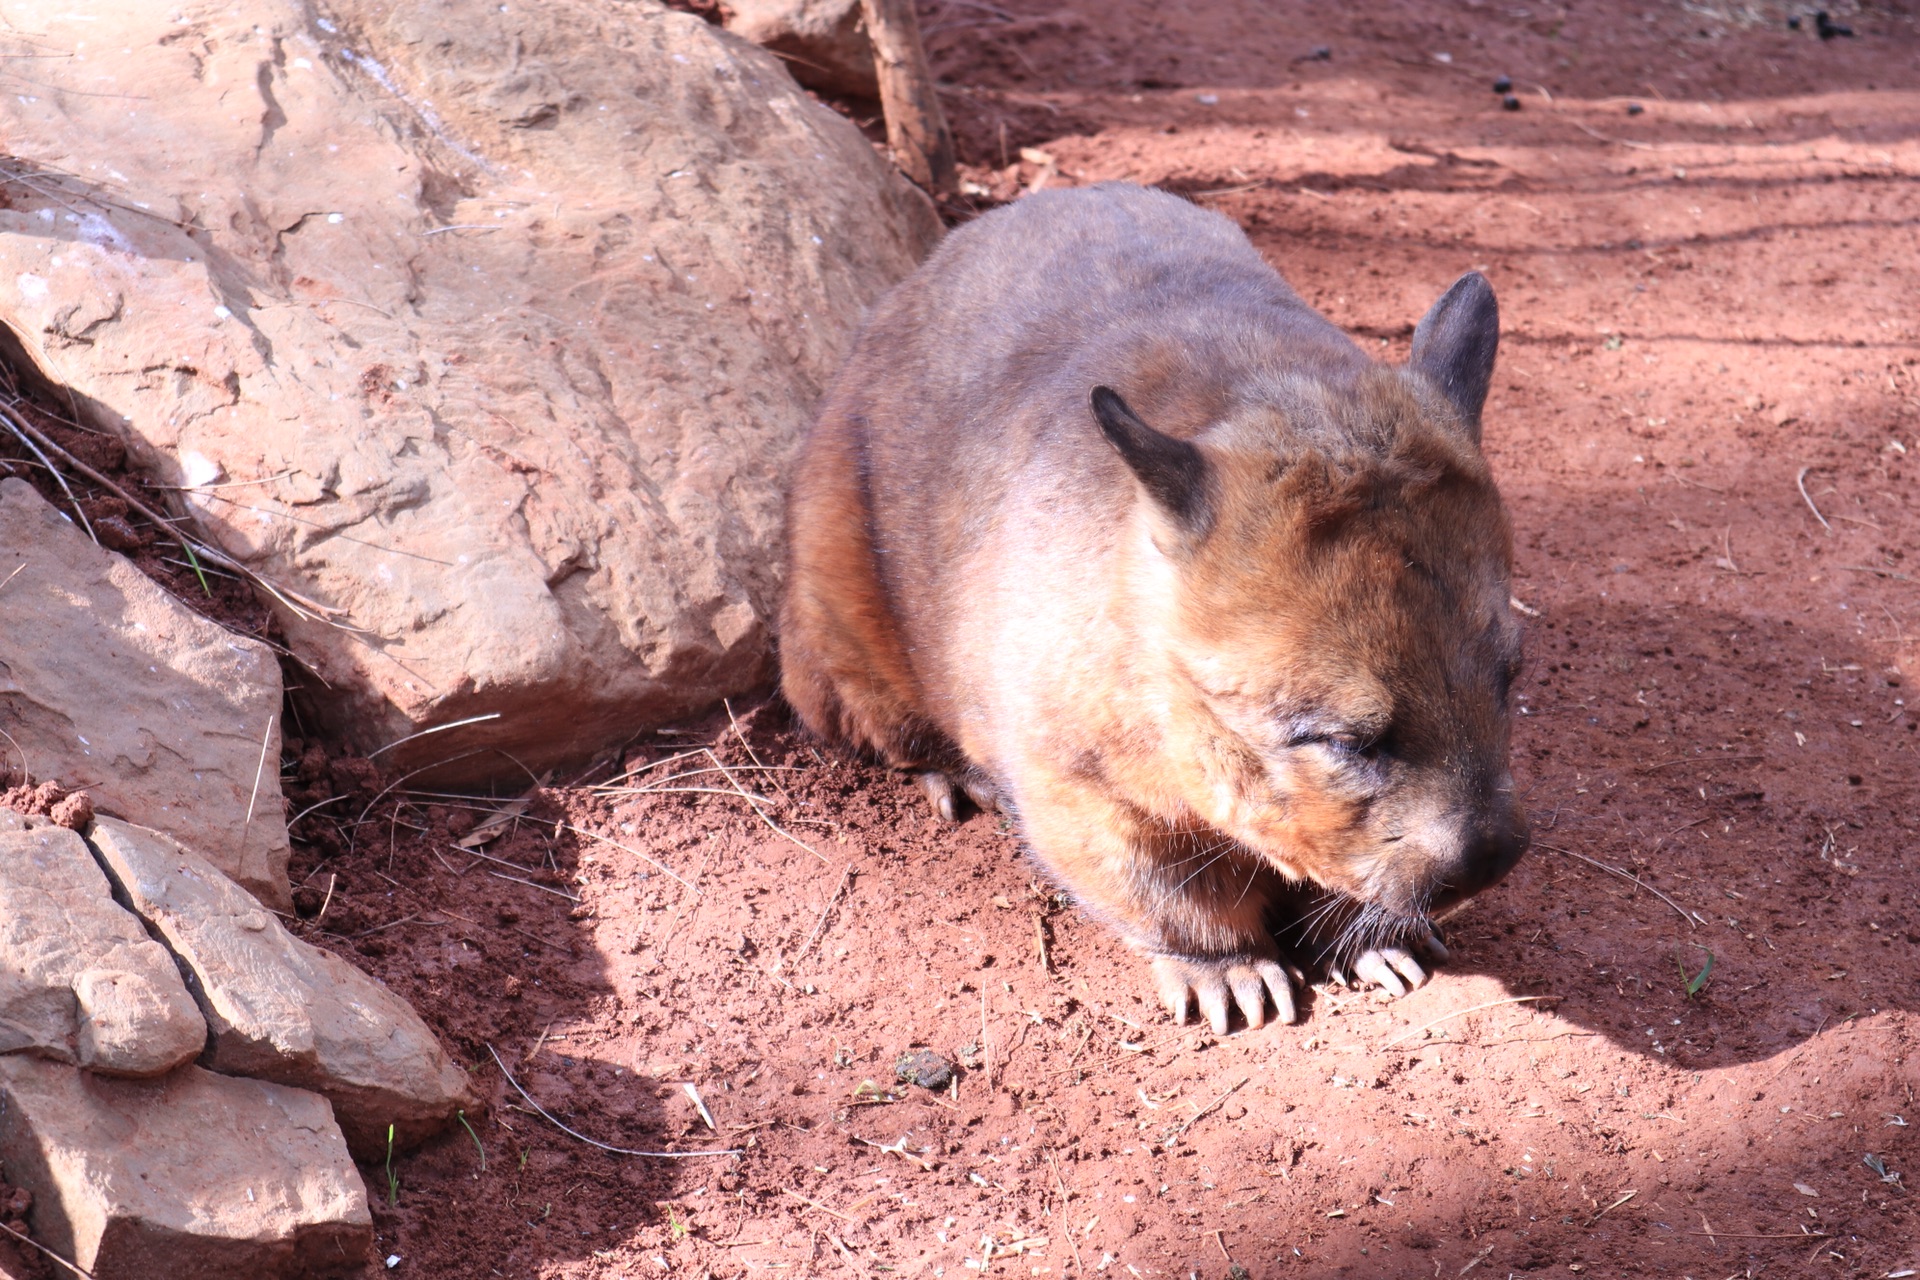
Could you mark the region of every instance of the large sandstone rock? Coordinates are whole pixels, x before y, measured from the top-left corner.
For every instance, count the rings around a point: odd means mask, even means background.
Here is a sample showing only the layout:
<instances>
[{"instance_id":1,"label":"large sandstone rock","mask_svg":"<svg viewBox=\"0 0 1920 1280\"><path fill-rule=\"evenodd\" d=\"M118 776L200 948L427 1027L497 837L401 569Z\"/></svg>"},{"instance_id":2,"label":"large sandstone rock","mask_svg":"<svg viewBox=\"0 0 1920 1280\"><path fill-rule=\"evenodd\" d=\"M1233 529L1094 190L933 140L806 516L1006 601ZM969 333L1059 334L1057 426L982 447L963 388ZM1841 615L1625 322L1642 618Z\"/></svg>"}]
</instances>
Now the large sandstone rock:
<instances>
[{"instance_id":1,"label":"large sandstone rock","mask_svg":"<svg viewBox=\"0 0 1920 1280\"><path fill-rule=\"evenodd\" d=\"M932 212L844 119L804 97L772 55L652 0L549 0L545 3L240 0L219 5L87 5L28 0L9 9L0 54L75 53L35 63L45 84L8 100L6 147L21 173L0 213L0 310L30 360L171 483L211 537L270 577L338 610L342 625L287 615L288 641L326 683L308 690L365 750L473 715L499 718L418 740L384 758L403 768L456 757L441 777L524 776L495 746L537 770L767 678L783 523L782 479L798 437L865 304L914 264L938 233Z\"/></svg>"},{"instance_id":2,"label":"large sandstone rock","mask_svg":"<svg viewBox=\"0 0 1920 1280\"><path fill-rule=\"evenodd\" d=\"M105 1075L153 1077L191 1060L207 1046L207 1027L167 951L148 937L139 921L112 900L110 885L81 838L67 829L0 811L0 1054L26 1052L79 1065Z\"/></svg>"},{"instance_id":3,"label":"large sandstone rock","mask_svg":"<svg viewBox=\"0 0 1920 1280\"><path fill-rule=\"evenodd\" d=\"M326 1096L356 1158L378 1160L387 1150L389 1124L397 1147L410 1147L449 1124L457 1110L477 1107L471 1083L410 1006L351 964L292 937L275 918L196 854L158 833L109 819L96 819L91 838L132 909L150 923L195 976L194 990L213 1035L204 1065L220 1072L250 1076L312 1090Z\"/></svg>"},{"instance_id":4,"label":"large sandstone rock","mask_svg":"<svg viewBox=\"0 0 1920 1280\"><path fill-rule=\"evenodd\" d=\"M22 480L0 479L0 708L9 764L16 746L33 777L87 790L97 810L174 831L266 903L290 911L289 847L278 777L282 683L272 651L192 613L121 556L98 547Z\"/></svg>"},{"instance_id":5,"label":"large sandstone rock","mask_svg":"<svg viewBox=\"0 0 1920 1280\"><path fill-rule=\"evenodd\" d=\"M360 1274L373 1240L364 1186L332 1121L325 1098L263 1081L235 1079L190 1066L151 1081L106 1080L62 1064L14 1054L0 1058L0 1160L9 1182L33 1194L31 1223L38 1241L102 1280L239 1280Z\"/></svg>"},{"instance_id":6,"label":"large sandstone rock","mask_svg":"<svg viewBox=\"0 0 1920 1280\"><path fill-rule=\"evenodd\" d=\"M866 31L860 0L730 0L725 24L727 29L772 51L786 63L797 82L828 93L872 97L879 96L873 49Z\"/></svg>"}]
</instances>

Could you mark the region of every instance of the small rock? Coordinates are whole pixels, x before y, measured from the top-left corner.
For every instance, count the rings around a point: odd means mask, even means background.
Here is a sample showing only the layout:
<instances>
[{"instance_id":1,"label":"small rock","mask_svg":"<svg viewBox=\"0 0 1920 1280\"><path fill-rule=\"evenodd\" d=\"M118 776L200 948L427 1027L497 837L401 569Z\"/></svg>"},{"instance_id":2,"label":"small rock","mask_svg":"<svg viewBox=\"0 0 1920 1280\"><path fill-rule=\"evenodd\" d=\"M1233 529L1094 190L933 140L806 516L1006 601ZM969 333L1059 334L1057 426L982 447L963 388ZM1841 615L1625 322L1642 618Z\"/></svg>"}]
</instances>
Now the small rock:
<instances>
[{"instance_id":1,"label":"small rock","mask_svg":"<svg viewBox=\"0 0 1920 1280\"><path fill-rule=\"evenodd\" d=\"M372 1248L372 1228L365 1189L323 1097L263 1081L232 1078L192 1066L149 1081L103 1080L62 1064L15 1055L0 1057L0 1157L10 1181L33 1195L32 1232L48 1249L98 1277L301 1277L338 1275Z\"/></svg>"},{"instance_id":2,"label":"small rock","mask_svg":"<svg viewBox=\"0 0 1920 1280\"><path fill-rule=\"evenodd\" d=\"M197 1057L206 1045L207 1027L167 951L147 935L139 920L113 901L109 883L78 834L42 820L0 811L0 1054L27 1053L80 1066L104 1075L149 1076L162 1074Z\"/></svg>"},{"instance_id":3,"label":"small rock","mask_svg":"<svg viewBox=\"0 0 1920 1280\"><path fill-rule=\"evenodd\" d=\"M1509 94L1502 98L1501 104L1503 109L1507 111L1519 111L1521 108L1521 101L1517 96Z\"/></svg>"},{"instance_id":4,"label":"small rock","mask_svg":"<svg viewBox=\"0 0 1920 1280\"><path fill-rule=\"evenodd\" d=\"M327 1097L354 1156L369 1161L385 1156L391 1124L395 1148L409 1148L451 1123L456 1111L479 1109L470 1081L411 1007L359 969L290 935L270 913L193 851L160 834L106 817L96 820L92 841L129 905L196 976L195 993L213 1036L203 1062L215 1070L309 1089Z\"/></svg>"},{"instance_id":5,"label":"small rock","mask_svg":"<svg viewBox=\"0 0 1920 1280\"><path fill-rule=\"evenodd\" d=\"M1800 30L1802 26L1802 20L1801 16L1796 14L1788 17L1786 21L1787 27L1791 30Z\"/></svg>"},{"instance_id":6,"label":"small rock","mask_svg":"<svg viewBox=\"0 0 1920 1280\"><path fill-rule=\"evenodd\" d=\"M896 1077L902 1081L935 1091L948 1087L954 1076L955 1068L951 1060L930 1049L920 1049L903 1054L895 1064Z\"/></svg>"},{"instance_id":7,"label":"small rock","mask_svg":"<svg viewBox=\"0 0 1920 1280\"><path fill-rule=\"evenodd\" d=\"M827 93L868 98L879 96L872 49L859 0L732 0L726 11L726 30L764 47L778 56L798 83Z\"/></svg>"},{"instance_id":8,"label":"small rock","mask_svg":"<svg viewBox=\"0 0 1920 1280\"><path fill-rule=\"evenodd\" d=\"M1492 89L1495 94L1508 94L1512 91L1513 83L1509 76L1501 75L1493 82Z\"/></svg>"},{"instance_id":9,"label":"small rock","mask_svg":"<svg viewBox=\"0 0 1920 1280\"><path fill-rule=\"evenodd\" d=\"M1642 104L1635 102L1627 104L1626 113L1630 116L1637 116L1644 113L1644 108Z\"/></svg>"},{"instance_id":10,"label":"small rock","mask_svg":"<svg viewBox=\"0 0 1920 1280\"><path fill-rule=\"evenodd\" d=\"M1853 28L1849 25L1834 23L1826 11L1818 11L1815 16L1816 30L1820 40L1827 41L1837 37L1853 38L1854 34Z\"/></svg>"},{"instance_id":11,"label":"small rock","mask_svg":"<svg viewBox=\"0 0 1920 1280\"><path fill-rule=\"evenodd\" d=\"M116 552L131 553L140 549L145 545L145 540L123 515L110 515L94 518L91 523L94 533L101 545Z\"/></svg>"}]
</instances>

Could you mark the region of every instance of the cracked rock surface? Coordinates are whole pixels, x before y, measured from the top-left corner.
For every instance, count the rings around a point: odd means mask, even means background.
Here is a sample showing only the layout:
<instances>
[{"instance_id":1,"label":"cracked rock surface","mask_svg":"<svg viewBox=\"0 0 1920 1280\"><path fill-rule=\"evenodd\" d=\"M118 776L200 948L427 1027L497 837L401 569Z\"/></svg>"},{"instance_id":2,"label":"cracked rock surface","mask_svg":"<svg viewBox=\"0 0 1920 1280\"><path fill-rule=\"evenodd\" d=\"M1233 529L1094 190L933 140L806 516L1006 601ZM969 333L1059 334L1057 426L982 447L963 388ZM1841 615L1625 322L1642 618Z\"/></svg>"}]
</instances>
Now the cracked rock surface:
<instances>
[{"instance_id":1,"label":"cracked rock surface","mask_svg":"<svg viewBox=\"0 0 1920 1280\"><path fill-rule=\"evenodd\" d=\"M149 938L140 921L113 901L107 880L81 837L61 826L0 810L0 1054L26 1053L81 1066L103 1075L138 1077L160 1075L199 1056L207 1042L207 1026L166 949Z\"/></svg>"},{"instance_id":2,"label":"cracked rock surface","mask_svg":"<svg viewBox=\"0 0 1920 1280\"><path fill-rule=\"evenodd\" d=\"M451 1123L457 1110L478 1108L470 1081L408 1004L350 963L295 938L267 911L207 862L164 835L110 819L97 819L90 836L123 896L192 972L194 994L212 1032L204 1065L223 1073L255 1077L312 1090L327 1097L350 1149L359 1160L376 1161L386 1152L390 1124L396 1148L408 1148Z\"/></svg>"},{"instance_id":3,"label":"cracked rock surface","mask_svg":"<svg viewBox=\"0 0 1920 1280\"><path fill-rule=\"evenodd\" d=\"M22 175L0 215L0 319L18 335L24 355L163 480L223 548L338 614L284 618L289 645L325 682L311 691L364 751L467 716L499 717L407 744L386 758L401 770L440 760L442 781L482 779L569 759L766 678L779 570L785 469L817 395L868 302L913 266L939 233L933 213L848 122L804 96L772 54L650 0L502 6L489 0L410 5L246 0L216 7L120 6L108 24L49 1L16 6L0 54L83 48L42 68L60 83L9 105L8 149Z\"/></svg>"}]
</instances>

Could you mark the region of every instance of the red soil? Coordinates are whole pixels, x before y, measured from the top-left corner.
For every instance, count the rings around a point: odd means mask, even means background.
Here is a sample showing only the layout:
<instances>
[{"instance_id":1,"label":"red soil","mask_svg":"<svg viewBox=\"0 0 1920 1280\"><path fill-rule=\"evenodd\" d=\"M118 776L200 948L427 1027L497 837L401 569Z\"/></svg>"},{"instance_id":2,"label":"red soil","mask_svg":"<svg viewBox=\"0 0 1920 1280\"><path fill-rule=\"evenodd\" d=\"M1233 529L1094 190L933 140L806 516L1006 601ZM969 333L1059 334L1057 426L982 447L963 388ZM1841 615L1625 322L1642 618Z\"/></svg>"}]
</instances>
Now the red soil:
<instances>
[{"instance_id":1,"label":"red soil","mask_svg":"<svg viewBox=\"0 0 1920 1280\"><path fill-rule=\"evenodd\" d=\"M1221 1038L1172 1026L1148 998L1143 965L1041 886L996 818L940 827L913 789L878 770L813 751L770 704L626 751L625 768L709 742L728 773L698 756L606 789L551 786L481 860L452 847L478 816L461 801L401 792L326 807L298 825L306 929L411 997L493 1095L474 1142L460 1130L397 1162L398 1201L375 1209L393 1275L543 1277L979 1275L1888 1276L1920 1265L1920 1220L1900 1176L1915 1176L1920 904L1914 881L1916 665L1920 297L1920 45L1906 5L1834 9L1858 36L1824 43L1771 2L1610 4L1116 0L1075 11L1030 0L942 0L923 19L975 186L1007 198L1023 186L1128 177L1180 189L1234 217L1305 296L1386 358L1403 359L1414 319L1460 271L1479 266L1500 291L1506 332L1485 434L1520 537L1518 596L1535 617L1515 756L1539 843L1511 878L1451 923L1456 963L1405 1000L1321 988L1300 1024ZM294 810L365 785L365 772L315 754L288 784ZM954 1058L960 1081L940 1095L893 1083L895 1058L921 1046ZM490 1045L537 1102L578 1133L621 1148L741 1153L674 1161L596 1151L534 1113L494 1066ZM762 816L725 790L737 783L769 798ZM1490 82L1506 74L1521 107L1505 111Z\"/></svg>"},{"instance_id":2,"label":"red soil","mask_svg":"<svg viewBox=\"0 0 1920 1280\"><path fill-rule=\"evenodd\" d=\"M1148 999L1141 964L1043 888L996 819L938 827L911 788L875 769L816 754L768 706L743 726L763 773L723 719L698 730L805 851L728 796L552 790L532 810L596 837L533 823L487 850L544 875L454 857L429 802L373 812L355 853L315 866L310 885L341 877L323 923L426 1011L494 1090L485 1172L464 1133L402 1161L399 1204L378 1209L382 1249L414 1274L576 1277L785 1274L1263 1275L1884 1275L1920 1263L1910 1196L1887 1178L1912 1168L1920 908L1912 873L1915 772L1916 503L1920 78L1908 11L1835 12L1854 40L1788 31L1778 6L1541 6L1120 1L1076 12L1023 0L945 0L924 18L973 184L1005 199L1024 186L1126 177L1183 190L1235 217L1300 291L1388 359L1404 358L1412 323L1457 273L1480 266L1499 289L1507 327L1486 436L1520 533L1519 599L1536 611L1516 754L1540 843L1511 879L1453 922L1456 964L1407 1000L1321 989L1302 1024L1223 1038L1172 1027ZM596 1152L528 1111L491 1064L491 1044L539 1103L580 1133L622 1147L743 1152L676 1162ZM962 1064L958 1088L937 1096L892 1082L896 1057L925 1045ZM719 1128L709 1133L681 1082L693 1083ZM1518 112L1490 90L1511 75ZM674 785L727 787L710 772Z\"/></svg>"}]
</instances>

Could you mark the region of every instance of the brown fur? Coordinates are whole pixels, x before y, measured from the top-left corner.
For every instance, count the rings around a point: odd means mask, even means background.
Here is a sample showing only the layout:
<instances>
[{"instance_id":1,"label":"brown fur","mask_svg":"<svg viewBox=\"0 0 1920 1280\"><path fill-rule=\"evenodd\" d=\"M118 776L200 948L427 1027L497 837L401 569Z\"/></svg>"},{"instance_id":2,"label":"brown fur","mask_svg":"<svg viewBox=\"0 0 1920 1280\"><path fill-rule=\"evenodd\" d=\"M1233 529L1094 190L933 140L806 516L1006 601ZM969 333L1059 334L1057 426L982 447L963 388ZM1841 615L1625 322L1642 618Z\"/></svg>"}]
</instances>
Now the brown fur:
<instances>
[{"instance_id":1,"label":"brown fur","mask_svg":"<svg viewBox=\"0 0 1920 1280\"><path fill-rule=\"evenodd\" d=\"M1035 856L1078 900L1162 964L1163 989L1180 1013L1191 990L1220 1025L1226 985L1257 1025L1260 980L1303 882L1359 902L1357 948L1421 936L1427 915L1499 878L1526 844L1524 821L1510 793L1506 694L1520 642L1509 608L1510 532L1477 442L1479 399L1455 404L1444 322L1421 369L1381 367L1297 298L1227 221L1164 194L1115 185L1031 197L960 230L874 313L822 407L792 485L789 584L782 624L783 691L806 724L829 739L870 750L900 769L947 778L1014 813ZM1103 439L1088 394L1111 385L1147 425L1198 447L1206 468L1198 525L1153 498L1149 474Z\"/></svg>"}]
</instances>

